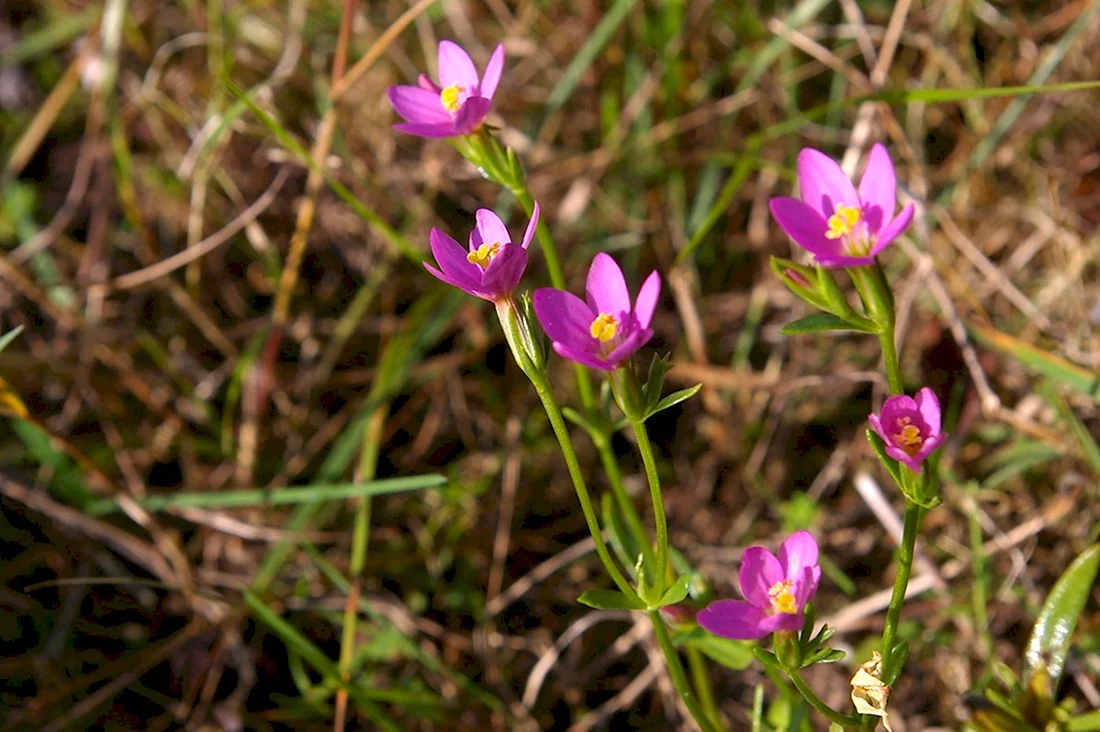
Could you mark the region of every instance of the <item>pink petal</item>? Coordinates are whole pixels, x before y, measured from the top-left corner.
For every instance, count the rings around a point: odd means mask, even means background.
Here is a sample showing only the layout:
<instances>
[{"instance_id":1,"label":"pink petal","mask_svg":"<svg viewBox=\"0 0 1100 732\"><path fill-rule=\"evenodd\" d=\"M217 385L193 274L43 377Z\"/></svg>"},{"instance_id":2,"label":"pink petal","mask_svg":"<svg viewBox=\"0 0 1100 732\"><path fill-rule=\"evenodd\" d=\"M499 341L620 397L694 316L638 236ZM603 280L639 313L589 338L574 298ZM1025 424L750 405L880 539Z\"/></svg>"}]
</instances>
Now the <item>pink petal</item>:
<instances>
[{"instance_id":1,"label":"pink petal","mask_svg":"<svg viewBox=\"0 0 1100 732\"><path fill-rule=\"evenodd\" d=\"M418 75L417 84L421 88L430 91L438 97L441 93L441 88L425 74L422 73Z\"/></svg>"},{"instance_id":2,"label":"pink petal","mask_svg":"<svg viewBox=\"0 0 1100 732\"><path fill-rule=\"evenodd\" d=\"M796 604L800 612L804 609L806 605L812 598L816 592L820 580L821 570L819 566L805 567L796 584L796 590L795 594Z\"/></svg>"},{"instance_id":3,"label":"pink petal","mask_svg":"<svg viewBox=\"0 0 1100 732\"><path fill-rule=\"evenodd\" d=\"M482 289L492 294L494 298L507 296L514 292L526 268L528 259L527 251L518 245L507 243L489 265L482 277Z\"/></svg>"},{"instance_id":4,"label":"pink petal","mask_svg":"<svg viewBox=\"0 0 1100 732\"><path fill-rule=\"evenodd\" d=\"M646 328L633 331L628 337L606 356L605 360L611 367L616 367L631 356L647 342L649 341L653 334L653 331Z\"/></svg>"},{"instance_id":5,"label":"pink petal","mask_svg":"<svg viewBox=\"0 0 1100 732\"><path fill-rule=\"evenodd\" d=\"M915 210L913 204L908 204L897 217L892 220L878 235L878 237L871 251L871 256L875 255L887 246L908 227L912 220Z\"/></svg>"},{"instance_id":6,"label":"pink petal","mask_svg":"<svg viewBox=\"0 0 1100 732\"><path fill-rule=\"evenodd\" d=\"M540 212L539 204L534 201L532 214L524 234L522 241L522 248L527 249L537 230Z\"/></svg>"},{"instance_id":7,"label":"pink petal","mask_svg":"<svg viewBox=\"0 0 1100 732\"><path fill-rule=\"evenodd\" d=\"M863 210L868 231L873 235L880 231L893 216L896 205L896 182L894 166L885 147L879 142L872 147L859 187L859 197L863 205Z\"/></svg>"},{"instance_id":8,"label":"pink petal","mask_svg":"<svg viewBox=\"0 0 1100 732\"><path fill-rule=\"evenodd\" d=\"M425 124L451 124L450 116L443 107L439 95L425 89L414 86L397 85L388 87L387 93L395 111L410 123Z\"/></svg>"},{"instance_id":9,"label":"pink petal","mask_svg":"<svg viewBox=\"0 0 1100 732\"><path fill-rule=\"evenodd\" d=\"M924 387L918 391L914 400L922 418L931 436L940 434L942 423L942 418L940 404L938 399L934 391L928 387Z\"/></svg>"},{"instance_id":10,"label":"pink petal","mask_svg":"<svg viewBox=\"0 0 1100 732\"><path fill-rule=\"evenodd\" d=\"M815 262L826 269L849 268L874 265L875 261L874 253L864 257L853 257L840 255L834 256L820 255L816 255Z\"/></svg>"},{"instance_id":11,"label":"pink petal","mask_svg":"<svg viewBox=\"0 0 1100 732\"><path fill-rule=\"evenodd\" d=\"M887 445L891 444L890 438L885 431L878 415L873 413L868 416L868 419L873 429L878 435Z\"/></svg>"},{"instance_id":12,"label":"pink petal","mask_svg":"<svg viewBox=\"0 0 1100 732\"><path fill-rule=\"evenodd\" d=\"M429 138L440 138L453 137L459 134L456 130L453 124L449 123L406 123L393 125L393 129L420 137Z\"/></svg>"},{"instance_id":13,"label":"pink petal","mask_svg":"<svg viewBox=\"0 0 1100 732\"><path fill-rule=\"evenodd\" d=\"M484 120L491 109L491 100L483 97L474 96L468 98L461 106L454 118L454 126L457 134L466 134L477 128Z\"/></svg>"},{"instance_id":14,"label":"pink petal","mask_svg":"<svg viewBox=\"0 0 1100 732\"><path fill-rule=\"evenodd\" d=\"M555 351L564 358L581 364L589 367L609 372L615 370L615 366L609 363L601 357L593 353L583 350L572 348L562 343L554 341L552 345Z\"/></svg>"},{"instance_id":15,"label":"pink petal","mask_svg":"<svg viewBox=\"0 0 1100 732\"><path fill-rule=\"evenodd\" d=\"M815 210L825 220L835 213L836 207L839 203L860 207L860 201L857 193L849 178L835 161L823 153L813 148L805 148L799 154L797 162L798 180L802 200Z\"/></svg>"},{"instance_id":16,"label":"pink petal","mask_svg":"<svg viewBox=\"0 0 1100 732\"><path fill-rule=\"evenodd\" d=\"M440 87L446 88L456 84L468 92L472 92L479 85L479 78L473 62L465 50L455 43L449 40L441 40L438 47L438 60Z\"/></svg>"},{"instance_id":17,"label":"pink petal","mask_svg":"<svg viewBox=\"0 0 1100 732\"><path fill-rule=\"evenodd\" d=\"M503 44L499 44L495 49L486 67L479 86L479 95L488 99L492 99L501 77L504 66L505 58L505 50Z\"/></svg>"},{"instance_id":18,"label":"pink petal","mask_svg":"<svg viewBox=\"0 0 1100 732\"><path fill-rule=\"evenodd\" d=\"M661 289L661 277L655 269L643 283L636 298L634 308L634 314L639 325L643 328L648 328L651 322L652 317L659 300Z\"/></svg>"},{"instance_id":19,"label":"pink petal","mask_svg":"<svg viewBox=\"0 0 1100 732\"><path fill-rule=\"evenodd\" d=\"M588 305L598 314L603 313L619 317L631 311L631 302L625 279L622 270L610 255L602 252L594 256L586 281L586 293Z\"/></svg>"},{"instance_id":20,"label":"pink petal","mask_svg":"<svg viewBox=\"0 0 1100 732\"><path fill-rule=\"evenodd\" d=\"M899 394L888 397L884 402L880 415L883 424L892 427L896 422L898 418L909 416L913 416L913 413L919 413L918 405L914 399L906 395Z\"/></svg>"},{"instance_id":21,"label":"pink petal","mask_svg":"<svg viewBox=\"0 0 1100 732\"><path fill-rule=\"evenodd\" d=\"M841 255L841 241L826 239L827 223L817 211L805 202L790 197L776 197L769 200L769 207L773 217L779 225L795 242L815 255L817 259L823 262Z\"/></svg>"},{"instance_id":22,"label":"pink petal","mask_svg":"<svg viewBox=\"0 0 1100 732\"><path fill-rule=\"evenodd\" d=\"M808 531L801 530L793 533L784 541L779 550L777 557L780 564L783 568L787 579L797 580L801 578L805 569L818 565L818 547L816 541Z\"/></svg>"},{"instance_id":23,"label":"pink petal","mask_svg":"<svg viewBox=\"0 0 1100 732\"><path fill-rule=\"evenodd\" d=\"M766 636L772 631L761 628L767 618L762 610L746 602L730 600L720 600L711 603L704 609L697 613L697 620L704 629L716 635L737 640L756 640Z\"/></svg>"},{"instance_id":24,"label":"pink petal","mask_svg":"<svg viewBox=\"0 0 1100 732\"><path fill-rule=\"evenodd\" d=\"M766 633L770 633L780 631L796 631L801 629L805 622L805 617L801 614L778 613L767 617L760 623L760 629Z\"/></svg>"},{"instance_id":25,"label":"pink petal","mask_svg":"<svg viewBox=\"0 0 1100 732\"><path fill-rule=\"evenodd\" d=\"M450 278L466 283L463 288L467 285L474 287L480 287L482 278L480 268L467 260L467 251L455 240L438 229L434 227L430 233L429 240L432 253L441 270Z\"/></svg>"},{"instance_id":26,"label":"pink petal","mask_svg":"<svg viewBox=\"0 0 1100 732\"><path fill-rule=\"evenodd\" d=\"M465 279L451 277L432 266L431 264L426 261L422 263L427 271L438 279L444 282L460 289L472 295L479 297L483 297L478 283L472 283Z\"/></svg>"},{"instance_id":27,"label":"pink petal","mask_svg":"<svg viewBox=\"0 0 1100 732\"><path fill-rule=\"evenodd\" d=\"M778 559L769 551L765 548L760 546L751 546L745 550L742 558L739 576L741 592L750 603L761 608L771 607L770 588L785 579L783 568Z\"/></svg>"},{"instance_id":28,"label":"pink petal","mask_svg":"<svg viewBox=\"0 0 1100 732\"><path fill-rule=\"evenodd\" d=\"M474 250L483 243L490 244L498 243L503 244L512 242L509 233L499 217L492 210L481 208L476 213L476 227L471 236L470 251Z\"/></svg>"},{"instance_id":29,"label":"pink petal","mask_svg":"<svg viewBox=\"0 0 1100 732\"><path fill-rule=\"evenodd\" d=\"M533 305L538 319L544 330L551 340L583 353L588 351L595 340L590 335L591 324L596 316L585 302L571 293L551 288L540 288L533 293Z\"/></svg>"}]
</instances>

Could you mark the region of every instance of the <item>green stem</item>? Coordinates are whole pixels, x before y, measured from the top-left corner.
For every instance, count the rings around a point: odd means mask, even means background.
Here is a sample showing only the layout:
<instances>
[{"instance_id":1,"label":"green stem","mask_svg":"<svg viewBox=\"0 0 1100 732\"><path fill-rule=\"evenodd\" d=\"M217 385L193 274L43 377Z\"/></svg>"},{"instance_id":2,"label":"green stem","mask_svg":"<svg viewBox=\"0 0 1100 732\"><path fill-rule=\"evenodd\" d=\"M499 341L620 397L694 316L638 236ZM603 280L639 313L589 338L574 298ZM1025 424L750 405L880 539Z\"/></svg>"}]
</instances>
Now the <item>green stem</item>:
<instances>
[{"instance_id":1,"label":"green stem","mask_svg":"<svg viewBox=\"0 0 1100 732\"><path fill-rule=\"evenodd\" d=\"M716 725L720 724L720 715L713 689L709 672L702 653L696 646L688 645L685 649L694 687L697 691L701 705L707 717L713 721Z\"/></svg>"},{"instance_id":2,"label":"green stem","mask_svg":"<svg viewBox=\"0 0 1100 732\"><path fill-rule=\"evenodd\" d=\"M603 431L590 435L594 444L599 452L612 494L621 511L624 515L633 537L640 548L645 566L656 567L656 559L641 517L634 503L625 491L621 469L611 448L610 435Z\"/></svg>"},{"instance_id":3,"label":"green stem","mask_svg":"<svg viewBox=\"0 0 1100 732\"><path fill-rule=\"evenodd\" d=\"M901 370L895 342L894 328L892 326L879 335L884 361L885 369L891 394L904 394L904 388L901 375Z\"/></svg>"},{"instance_id":4,"label":"green stem","mask_svg":"<svg viewBox=\"0 0 1100 732\"><path fill-rule=\"evenodd\" d=\"M788 677L805 700L816 710L832 722L840 725L846 729L857 729L860 725L862 720L859 716L843 714L835 710L818 697L801 676L800 671L796 670L787 672Z\"/></svg>"},{"instance_id":5,"label":"green stem","mask_svg":"<svg viewBox=\"0 0 1100 732\"><path fill-rule=\"evenodd\" d=\"M545 374L537 372L529 376L542 402L563 454L588 527L595 543L596 552L619 590L629 597L638 598L637 594L613 560L604 541L593 503L589 493L560 408L555 399Z\"/></svg>"},{"instance_id":6,"label":"green stem","mask_svg":"<svg viewBox=\"0 0 1100 732\"><path fill-rule=\"evenodd\" d=\"M898 568L883 631L881 646L884 674L892 674L891 661L896 640L897 630L915 555L915 545L923 509L915 503L907 500L901 544L898 549Z\"/></svg>"},{"instance_id":7,"label":"green stem","mask_svg":"<svg viewBox=\"0 0 1100 732\"><path fill-rule=\"evenodd\" d=\"M656 461L643 419L630 419L642 458L648 481L653 508L656 533L656 580L658 584L655 589L658 596L664 590L667 579L667 567L668 537L667 524Z\"/></svg>"},{"instance_id":8,"label":"green stem","mask_svg":"<svg viewBox=\"0 0 1100 732\"><path fill-rule=\"evenodd\" d=\"M699 700L691 688L677 651L673 644L669 633L664 621L657 610L652 610L647 612L650 618L663 653L674 685L699 727L705 732L721 732L722 728L706 714L700 704Z\"/></svg>"}]
</instances>

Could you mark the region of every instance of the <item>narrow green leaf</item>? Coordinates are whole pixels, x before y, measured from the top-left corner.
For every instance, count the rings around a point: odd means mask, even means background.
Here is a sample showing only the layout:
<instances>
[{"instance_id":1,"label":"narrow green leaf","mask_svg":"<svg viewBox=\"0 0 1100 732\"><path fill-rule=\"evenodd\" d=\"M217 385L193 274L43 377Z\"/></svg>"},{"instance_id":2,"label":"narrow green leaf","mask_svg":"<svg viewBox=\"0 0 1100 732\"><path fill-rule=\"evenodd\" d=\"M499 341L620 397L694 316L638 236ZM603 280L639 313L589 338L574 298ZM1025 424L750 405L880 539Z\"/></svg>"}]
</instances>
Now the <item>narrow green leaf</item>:
<instances>
[{"instance_id":1,"label":"narrow green leaf","mask_svg":"<svg viewBox=\"0 0 1100 732\"><path fill-rule=\"evenodd\" d=\"M786 335L793 335L818 332L845 331L852 331L870 333L877 333L877 328L869 321L864 324L842 319L834 315L825 313L818 313L792 322L783 327L780 332Z\"/></svg>"},{"instance_id":2,"label":"narrow green leaf","mask_svg":"<svg viewBox=\"0 0 1100 732\"><path fill-rule=\"evenodd\" d=\"M1049 677L1049 687L1051 696L1055 695L1062 676L1073 633L1079 617L1083 610L1100 567L1100 544L1094 544L1079 555L1059 579L1048 596L1040 612L1025 650L1024 686L1030 688L1033 675L1044 671Z\"/></svg>"},{"instance_id":3,"label":"narrow green leaf","mask_svg":"<svg viewBox=\"0 0 1100 732\"><path fill-rule=\"evenodd\" d=\"M1095 732L1100 730L1100 710L1095 710L1084 714L1072 717L1067 721L1066 726L1067 732Z\"/></svg>"},{"instance_id":4,"label":"narrow green leaf","mask_svg":"<svg viewBox=\"0 0 1100 732\"><path fill-rule=\"evenodd\" d=\"M660 599L658 607L663 607L669 605L673 605L682 601L687 597L691 575L685 574L680 576L674 584L667 588Z\"/></svg>"},{"instance_id":5,"label":"narrow green leaf","mask_svg":"<svg viewBox=\"0 0 1100 732\"><path fill-rule=\"evenodd\" d=\"M355 497L376 496L435 487L446 484L445 476L432 474L379 480L360 483L343 483L300 486L268 490L256 489L220 492L182 493L167 495L150 495L138 501L142 506L153 511L184 507L197 508L233 508L257 505L277 505L311 503L341 500ZM99 499L88 504L85 509L89 515L101 515L120 510L117 503L110 499Z\"/></svg>"},{"instance_id":6,"label":"narrow green leaf","mask_svg":"<svg viewBox=\"0 0 1100 732\"><path fill-rule=\"evenodd\" d=\"M22 332L24 326L20 325L0 336L0 353Z\"/></svg>"},{"instance_id":7,"label":"narrow green leaf","mask_svg":"<svg viewBox=\"0 0 1100 732\"><path fill-rule=\"evenodd\" d=\"M701 389L702 383L673 393L661 399L646 416L647 419L652 416L660 412L668 409L676 405L693 397Z\"/></svg>"},{"instance_id":8,"label":"narrow green leaf","mask_svg":"<svg viewBox=\"0 0 1100 732\"><path fill-rule=\"evenodd\" d=\"M630 597L617 590L591 589L586 591L578 598L578 602L592 608L606 610L642 610L646 608L645 603L639 599Z\"/></svg>"},{"instance_id":9,"label":"narrow green leaf","mask_svg":"<svg viewBox=\"0 0 1100 732\"><path fill-rule=\"evenodd\" d=\"M1100 374L1070 362L1054 354L1011 336L992 329L975 326L970 326L970 332L982 343L1010 356L1050 378L1092 398L1095 402L1100 403Z\"/></svg>"},{"instance_id":10,"label":"narrow green leaf","mask_svg":"<svg viewBox=\"0 0 1100 732\"><path fill-rule=\"evenodd\" d=\"M713 635L701 628L696 628L689 632L678 636L676 644L695 647L709 658L721 665L734 670L743 670L749 667L753 661L755 644L747 641L733 640Z\"/></svg>"}]
</instances>

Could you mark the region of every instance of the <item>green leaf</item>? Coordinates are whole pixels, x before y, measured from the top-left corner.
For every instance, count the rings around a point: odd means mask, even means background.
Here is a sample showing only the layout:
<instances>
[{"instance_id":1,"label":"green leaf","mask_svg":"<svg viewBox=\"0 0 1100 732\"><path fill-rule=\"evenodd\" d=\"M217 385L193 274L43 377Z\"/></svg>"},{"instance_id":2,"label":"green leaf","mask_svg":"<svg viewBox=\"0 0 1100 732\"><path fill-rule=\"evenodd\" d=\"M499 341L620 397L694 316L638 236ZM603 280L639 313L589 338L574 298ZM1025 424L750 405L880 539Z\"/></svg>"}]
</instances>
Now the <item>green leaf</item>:
<instances>
[{"instance_id":1,"label":"green leaf","mask_svg":"<svg viewBox=\"0 0 1100 732\"><path fill-rule=\"evenodd\" d=\"M1056 355L1013 337L992 329L975 326L971 326L969 330L979 341L988 346L1008 355L1053 380L1092 398L1095 402L1100 403L1100 374L1068 361Z\"/></svg>"},{"instance_id":2,"label":"green leaf","mask_svg":"<svg viewBox=\"0 0 1100 732\"><path fill-rule=\"evenodd\" d=\"M591 589L586 591L578 598L578 602L592 608L606 610L646 610L646 604L638 598L628 596L617 590Z\"/></svg>"},{"instance_id":3,"label":"green leaf","mask_svg":"<svg viewBox=\"0 0 1100 732\"><path fill-rule=\"evenodd\" d=\"M689 399L699 392L703 384L697 384L697 385L675 392L663 398L650 410L646 416L647 419L656 414Z\"/></svg>"},{"instance_id":4,"label":"green leaf","mask_svg":"<svg viewBox=\"0 0 1100 732\"><path fill-rule=\"evenodd\" d=\"M1067 732L1095 732L1100 730L1100 710L1095 710L1084 714L1072 717L1067 721L1066 726Z\"/></svg>"},{"instance_id":5,"label":"green leaf","mask_svg":"<svg viewBox=\"0 0 1100 732\"><path fill-rule=\"evenodd\" d=\"M820 332L845 331L852 331L870 333L877 333L877 328L868 320L864 323L856 322L842 319L834 315L825 313L818 313L789 323L780 330L783 335L793 335Z\"/></svg>"},{"instance_id":6,"label":"green leaf","mask_svg":"<svg viewBox=\"0 0 1100 732\"><path fill-rule=\"evenodd\" d=\"M0 353L20 334L23 329L23 325L20 325L0 336Z\"/></svg>"},{"instance_id":7,"label":"green leaf","mask_svg":"<svg viewBox=\"0 0 1100 732\"><path fill-rule=\"evenodd\" d=\"M692 646L720 665L735 670L743 670L749 667L754 659L753 649L755 645L751 642L728 639L713 635L701 628L695 629L679 637L678 644Z\"/></svg>"},{"instance_id":8,"label":"green leaf","mask_svg":"<svg viewBox=\"0 0 1100 732\"><path fill-rule=\"evenodd\" d=\"M181 507L200 508L229 508L265 505L296 504L343 500L348 498L383 495L440 486L447 482L443 475L425 475L386 479L359 483L318 484L268 490L256 489L234 491L178 493L166 495L150 495L138 500L143 507L155 511ZM113 499L99 499L88 504L84 509L90 515L101 515L120 510L118 505Z\"/></svg>"},{"instance_id":9,"label":"green leaf","mask_svg":"<svg viewBox=\"0 0 1100 732\"><path fill-rule=\"evenodd\" d=\"M1049 676L1049 693L1053 699L1064 671L1065 661L1078 619L1083 610L1100 567L1100 544L1094 544L1079 555L1061 576L1048 596L1040 612L1025 650L1024 688L1032 688L1032 678L1040 672Z\"/></svg>"},{"instance_id":10,"label":"green leaf","mask_svg":"<svg viewBox=\"0 0 1100 732\"><path fill-rule=\"evenodd\" d=\"M876 455L895 481L896 485L900 487L904 485L901 471L903 470L899 462L888 455L885 451L885 444L881 437L871 429L866 429L866 435L867 439Z\"/></svg>"},{"instance_id":11,"label":"green leaf","mask_svg":"<svg viewBox=\"0 0 1100 732\"><path fill-rule=\"evenodd\" d=\"M687 597L691 577L688 573L679 577L675 583L667 588L660 599L658 607L663 607L669 605L673 605L682 601Z\"/></svg>"}]
</instances>

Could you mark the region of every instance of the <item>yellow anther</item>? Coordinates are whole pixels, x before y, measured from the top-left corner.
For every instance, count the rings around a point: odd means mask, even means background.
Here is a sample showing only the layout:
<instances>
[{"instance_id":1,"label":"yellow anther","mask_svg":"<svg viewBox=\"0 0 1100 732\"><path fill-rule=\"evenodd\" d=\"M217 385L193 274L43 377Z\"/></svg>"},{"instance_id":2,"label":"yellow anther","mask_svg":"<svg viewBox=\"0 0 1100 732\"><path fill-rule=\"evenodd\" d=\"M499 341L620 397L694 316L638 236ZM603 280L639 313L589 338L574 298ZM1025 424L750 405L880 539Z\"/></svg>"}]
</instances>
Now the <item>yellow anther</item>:
<instances>
[{"instance_id":1,"label":"yellow anther","mask_svg":"<svg viewBox=\"0 0 1100 732\"><path fill-rule=\"evenodd\" d=\"M828 218L828 229L825 236L829 239L838 239L844 236L850 235L861 219L862 215L859 208L845 204L838 204L834 214Z\"/></svg>"},{"instance_id":2,"label":"yellow anther","mask_svg":"<svg viewBox=\"0 0 1100 732\"><path fill-rule=\"evenodd\" d=\"M453 113L457 112L460 106L459 98L461 93L466 89L457 84L453 84L441 90L440 99L443 106L448 112Z\"/></svg>"},{"instance_id":3,"label":"yellow anther","mask_svg":"<svg viewBox=\"0 0 1100 732\"><path fill-rule=\"evenodd\" d=\"M496 242L491 244L481 244L476 250L472 251L467 254L467 261L481 266L482 268L486 268L493 258L499 253L501 246L500 242Z\"/></svg>"},{"instance_id":4,"label":"yellow anther","mask_svg":"<svg viewBox=\"0 0 1100 732\"><path fill-rule=\"evenodd\" d=\"M900 448L909 454L914 455L920 451L924 441L919 427L912 424L909 417L901 417L896 420L897 432L893 434L893 442Z\"/></svg>"},{"instance_id":5,"label":"yellow anther","mask_svg":"<svg viewBox=\"0 0 1100 732\"><path fill-rule=\"evenodd\" d=\"M615 338L619 326L619 322L615 316L601 312L592 322L590 326L590 333L593 338L597 339L603 343L610 341Z\"/></svg>"},{"instance_id":6,"label":"yellow anther","mask_svg":"<svg viewBox=\"0 0 1100 732\"><path fill-rule=\"evenodd\" d=\"M793 580L783 580L774 584L769 590L769 595L771 599L772 609L775 613L794 614L798 613L797 601L792 591L794 584Z\"/></svg>"}]
</instances>

